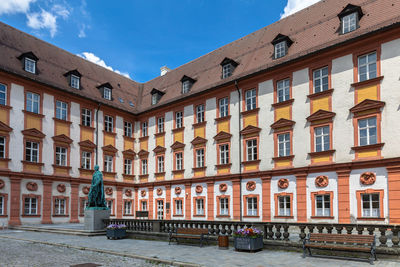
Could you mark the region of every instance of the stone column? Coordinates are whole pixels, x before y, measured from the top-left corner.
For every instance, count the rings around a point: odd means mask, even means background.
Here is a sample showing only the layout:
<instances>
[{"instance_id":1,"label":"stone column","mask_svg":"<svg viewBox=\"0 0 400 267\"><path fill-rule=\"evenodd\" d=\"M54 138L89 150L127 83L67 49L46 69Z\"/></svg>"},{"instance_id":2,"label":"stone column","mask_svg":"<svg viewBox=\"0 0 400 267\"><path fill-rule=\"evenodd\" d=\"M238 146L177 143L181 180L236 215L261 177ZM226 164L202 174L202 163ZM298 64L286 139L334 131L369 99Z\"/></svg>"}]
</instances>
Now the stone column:
<instances>
[{"instance_id":1,"label":"stone column","mask_svg":"<svg viewBox=\"0 0 400 267\"><path fill-rule=\"evenodd\" d=\"M118 219L122 219L123 205L123 195L122 197L123 191L123 187L121 186L117 186L116 189L117 190L116 195L117 193L116 200L116 218Z\"/></svg>"},{"instance_id":2,"label":"stone column","mask_svg":"<svg viewBox=\"0 0 400 267\"><path fill-rule=\"evenodd\" d=\"M208 220L214 220L214 181L210 182L207 182L207 204L208 216Z\"/></svg>"},{"instance_id":3,"label":"stone column","mask_svg":"<svg viewBox=\"0 0 400 267\"><path fill-rule=\"evenodd\" d=\"M388 191L389 219L389 223L392 224L400 224L400 165L395 165L397 166L391 166L387 167L388 177Z\"/></svg>"},{"instance_id":4,"label":"stone column","mask_svg":"<svg viewBox=\"0 0 400 267\"><path fill-rule=\"evenodd\" d=\"M71 210L70 217L70 223L79 223L78 215L79 201L79 183L75 182L71 182L71 207L70 212Z\"/></svg>"},{"instance_id":5,"label":"stone column","mask_svg":"<svg viewBox=\"0 0 400 267\"><path fill-rule=\"evenodd\" d=\"M233 220L239 221L240 219L240 204L241 200L240 195L240 179L238 178L232 180L232 191L233 197L232 195L233 213Z\"/></svg>"},{"instance_id":6,"label":"stone column","mask_svg":"<svg viewBox=\"0 0 400 267\"><path fill-rule=\"evenodd\" d=\"M191 192L191 183L189 182L187 183L185 183L185 218L186 220L190 220L191 218L191 207L192 203Z\"/></svg>"},{"instance_id":7,"label":"stone column","mask_svg":"<svg viewBox=\"0 0 400 267\"><path fill-rule=\"evenodd\" d=\"M297 204L297 222L307 222L307 194L306 187L307 173L299 173L297 174L296 175L296 184Z\"/></svg>"},{"instance_id":8,"label":"stone column","mask_svg":"<svg viewBox=\"0 0 400 267\"><path fill-rule=\"evenodd\" d=\"M169 206L170 206L168 211L167 209L166 211L166 215L165 219L168 220L172 219L171 218L171 214L173 211L173 204L171 200L171 185L167 185L165 186L166 188L166 196L165 203L170 203Z\"/></svg>"},{"instance_id":9,"label":"stone column","mask_svg":"<svg viewBox=\"0 0 400 267\"><path fill-rule=\"evenodd\" d=\"M271 180L271 176L266 176L261 178L262 180L262 215L263 213L262 220L265 222L270 222L271 220L271 199L270 195L271 189L270 190Z\"/></svg>"},{"instance_id":10,"label":"stone column","mask_svg":"<svg viewBox=\"0 0 400 267\"><path fill-rule=\"evenodd\" d=\"M52 208L52 181L42 180L43 186L42 209L42 219L41 223L44 224L52 224L51 214Z\"/></svg>"},{"instance_id":11,"label":"stone column","mask_svg":"<svg viewBox=\"0 0 400 267\"><path fill-rule=\"evenodd\" d=\"M9 213L10 215L8 224L11 225L21 225L20 214L21 214L20 210L21 204L21 178L19 177L15 177L11 176L10 179L11 186L10 193L10 208Z\"/></svg>"},{"instance_id":12,"label":"stone column","mask_svg":"<svg viewBox=\"0 0 400 267\"><path fill-rule=\"evenodd\" d=\"M351 222L350 217L350 197L349 186L350 172L351 172L350 168L345 167L347 168L342 168L337 170L338 184L338 223L349 223Z\"/></svg>"}]
</instances>

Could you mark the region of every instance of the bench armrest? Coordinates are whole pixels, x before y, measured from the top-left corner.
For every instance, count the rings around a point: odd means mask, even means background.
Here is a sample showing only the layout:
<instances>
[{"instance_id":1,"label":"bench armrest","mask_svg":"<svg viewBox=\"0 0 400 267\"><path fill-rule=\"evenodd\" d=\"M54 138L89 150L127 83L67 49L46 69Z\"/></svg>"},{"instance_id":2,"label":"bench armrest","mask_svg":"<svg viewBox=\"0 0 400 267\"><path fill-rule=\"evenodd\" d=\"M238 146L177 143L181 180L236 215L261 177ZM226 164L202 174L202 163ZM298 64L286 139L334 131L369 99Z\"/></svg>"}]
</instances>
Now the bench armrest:
<instances>
[{"instance_id":1,"label":"bench armrest","mask_svg":"<svg viewBox=\"0 0 400 267\"><path fill-rule=\"evenodd\" d=\"M303 239L303 246L309 243L310 241L310 234L306 234L308 235Z\"/></svg>"}]
</instances>

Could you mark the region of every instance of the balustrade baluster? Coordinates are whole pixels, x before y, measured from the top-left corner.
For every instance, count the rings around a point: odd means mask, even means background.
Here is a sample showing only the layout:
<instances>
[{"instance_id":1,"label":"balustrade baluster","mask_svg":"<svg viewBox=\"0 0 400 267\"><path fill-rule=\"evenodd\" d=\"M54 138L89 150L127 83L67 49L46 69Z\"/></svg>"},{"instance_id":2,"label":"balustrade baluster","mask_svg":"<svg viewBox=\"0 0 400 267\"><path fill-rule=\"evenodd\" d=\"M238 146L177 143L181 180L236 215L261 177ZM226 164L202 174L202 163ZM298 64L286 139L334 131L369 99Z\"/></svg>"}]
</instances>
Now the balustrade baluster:
<instances>
[{"instance_id":1,"label":"balustrade baluster","mask_svg":"<svg viewBox=\"0 0 400 267\"><path fill-rule=\"evenodd\" d=\"M313 233L315 226L313 225L308 225L307 227L309 231L309 233Z\"/></svg>"},{"instance_id":2,"label":"balustrade baluster","mask_svg":"<svg viewBox=\"0 0 400 267\"><path fill-rule=\"evenodd\" d=\"M281 236L281 232L280 231L281 225L276 225L275 228L276 228L275 237L276 240L280 240Z\"/></svg>"},{"instance_id":3,"label":"balustrade baluster","mask_svg":"<svg viewBox=\"0 0 400 267\"><path fill-rule=\"evenodd\" d=\"M378 246L383 247L387 247L387 242L386 231L386 227L379 227L380 236L379 239L380 245Z\"/></svg>"},{"instance_id":4,"label":"balustrade baluster","mask_svg":"<svg viewBox=\"0 0 400 267\"><path fill-rule=\"evenodd\" d=\"M364 228L363 226L358 226L360 225L356 226L357 233L360 235L363 234Z\"/></svg>"},{"instance_id":5,"label":"balustrade baluster","mask_svg":"<svg viewBox=\"0 0 400 267\"><path fill-rule=\"evenodd\" d=\"M305 240L306 235L305 231L306 227L305 225L300 225L299 228L300 228L300 232L299 237L301 242L303 242L304 238Z\"/></svg>"},{"instance_id":6,"label":"balustrade baluster","mask_svg":"<svg viewBox=\"0 0 400 267\"><path fill-rule=\"evenodd\" d=\"M398 248L399 246L400 239L399 238L399 227L398 229L395 225L391 230L392 234L392 243L393 243L392 247L394 247Z\"/></svg>"},{"instance_id":7,"label":"balustrade baluster","mask_svg":"<svg viewBox=\"0 0 400 267\"><path fill-rule=\"evenodd\" d=\"M318 234L319 233L323 233L324 226L322 225L317 225Z\"/></svg>"},{"instance_id":8,"label":"balustrade baluster","mask_svg":"<svg viewBox=\"0 0 400 267\"><path fill-rule=\"evenodd\" d=\"M343 226L336 226L335 228L337 232L337 234L342 234Z\"/></svg>"},{"instance_id":9,"label":"balustrade baluster","mask_svg":"<svg viewBox=\"0 0 400 267\"><path fill-rule=\"evenodd\" d=\"M326 226L327 232L328 234L332 234L333 226Z\"/></svg>"},{"instance_id":10,"label":"balustrade baluster","mask_svg":"<svg viewBox=\"0 0 400 267\"><path fill-rule=\"evenodd\" d=\"M289 229L289 225L284 225L283 228L284 229L283 238L284 241L289 241L289 234L290 236L288 229Z\"/></svg>"},{"instance_id":11,"label":"balustrade baluster","mask_svg":"<svg viewBox=\"0 0 400 267\"><path fill-rule=\"evenodd\" d=\"M354 227L352 226L346 226L345 229L346 227L347 234L352 234L352 231Z\"/></svg>"},{"instance_id":12,"label":"balustrade baluster","mask_svg":"<svg viewBox=\"0 0 400 267\"><path fill-rule=\"evenodd\" d=\"M375 230L375 227L373 226L369 226L371 227L367 227L367 230L369 235L373 235Z\"/></svg>"},{"instance_id":13,"label":"balustrade baluster","mask_svg":"<svg viewBox=\"0 0 400 267\"><path fill-rule=\"evenodd\" d=\"M271 239L272 241L274 234L273 229L273 225L268 225L268 239Z\"/></svg>"}]
</instances>

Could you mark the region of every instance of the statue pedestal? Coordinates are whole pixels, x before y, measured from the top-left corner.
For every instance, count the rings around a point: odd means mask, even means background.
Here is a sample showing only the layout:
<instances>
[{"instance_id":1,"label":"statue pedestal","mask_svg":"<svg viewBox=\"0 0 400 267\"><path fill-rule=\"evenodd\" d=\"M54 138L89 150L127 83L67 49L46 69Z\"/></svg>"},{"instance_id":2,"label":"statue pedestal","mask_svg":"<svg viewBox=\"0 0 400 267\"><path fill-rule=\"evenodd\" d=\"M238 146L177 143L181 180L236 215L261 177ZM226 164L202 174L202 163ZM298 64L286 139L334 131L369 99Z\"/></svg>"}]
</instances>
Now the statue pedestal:
<instances>
[{"instance_id":1,"label":"statue pedestal","mask_svg":"<svg viewBox=\"0 0 400 267\"><path fill-rule=\"evenodd\" d=\"M105 219L109 219L111 211L110 209L104 210L85 209L84 214L84 229L87 231L96 231L103 230L105 229L103 221Z\"/></svg>"}]
</instances>

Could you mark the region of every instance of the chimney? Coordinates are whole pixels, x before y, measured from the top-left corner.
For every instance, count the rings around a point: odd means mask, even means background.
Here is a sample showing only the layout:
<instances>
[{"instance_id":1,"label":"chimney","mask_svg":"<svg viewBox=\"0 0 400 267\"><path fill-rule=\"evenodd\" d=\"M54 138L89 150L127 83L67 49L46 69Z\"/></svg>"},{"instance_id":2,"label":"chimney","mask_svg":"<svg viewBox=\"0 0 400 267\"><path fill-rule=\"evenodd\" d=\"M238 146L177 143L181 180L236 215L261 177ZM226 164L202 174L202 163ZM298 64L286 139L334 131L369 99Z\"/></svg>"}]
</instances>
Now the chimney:
<instances>
[{"instance_id":1,"label":"chimney","mask_svg":"<svg viewBox=\"0 0 400 267\"><path fill-rule=\"evenodd\" d=\"M170 71L172 70L170 69L166 66L164 66L160 68L161 73L161 77L162 76L169 72Z\"/></svg>"}]
</instances>

